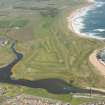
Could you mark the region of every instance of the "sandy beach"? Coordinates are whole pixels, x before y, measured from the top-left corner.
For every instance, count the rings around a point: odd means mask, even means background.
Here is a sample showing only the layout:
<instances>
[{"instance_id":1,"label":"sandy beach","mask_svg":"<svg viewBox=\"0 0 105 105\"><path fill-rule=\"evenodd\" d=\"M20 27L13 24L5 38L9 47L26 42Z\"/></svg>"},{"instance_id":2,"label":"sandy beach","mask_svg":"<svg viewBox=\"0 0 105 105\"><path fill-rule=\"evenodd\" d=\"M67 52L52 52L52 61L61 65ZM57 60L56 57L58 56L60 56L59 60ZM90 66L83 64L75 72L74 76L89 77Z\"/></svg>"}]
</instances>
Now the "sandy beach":
<instances>
[{"instance_id":1,"label":"sandy beach","mask_svg":"<svg viewBox=\"0 0 105 105\"><path fill-rule=\"evenodd\" d=\"M79 20L79 22L77 20L79 17L85 15L87 11L93 8L94 8L94 3L95 5L94 1L95 2L94 0L87 0L88 4L89 3L86 7L86 5L83 7L74 11L74 12L70 14L71 15L67 17L68 24L68 28L74 33L79 36L83 38L94 38L100 40L104 40L104 38L94 37L87 35L83 33L82 33L78 30L78 23L80 23L83 21L81 20ZM94 65L97 70L103 75L105 76L105 65L102 61L97 59L96 56L96 55L98 51L99 50L95 50L89 57L89 59L90 63ZM79 24L82 28L83 27L82 24ZM77 27L76 25L77 23Z\"/></svg>"},{"instance_id":2,"label":"sandy beach","mask_svg":"<svg viewBox=\"0 0 105 105\"><path fill-rule=\"evenodd\" d=\"M96 55L98 51L99 50L95 50L89 57L89 62L90 60L91 64L93 64L100 73L105 76L105 65L102 61L97 59L96 56Z\"/></svg>"},{"instance_id":3,"label":"sandy beach","mask_svg":"<svg viewBox=\"0 0 105 105\"><path fill-rule=\"evenodd\" d=\"M95 8L96 4L95 6L95 1L93 0L86 0L87 2L88 3L84 6L76 10L70 14L67 18L68 25L68 29L69 29L74 33L79 36L83 38L92 38L100 40L105 40L105 38L97 37L99 36L95 36L91 35L94 33L90 34L92 33L82 33L80 32L81 28L85 27L84 26L83 23L83 19L81 18L83 15L84 17L87 12L88 11Z\"/></svg>"},{"instance_id":4,"label":"sandy beach","mask_svg":"<svg viewBox=\"0 0 105 105\"><path fill-rule=\"evenodd\" d=\"M82 23L82 20L81 19L78 19L80 17L86 14L87 11L90 10L93 7L94 4L93 4L93 0L87 0L87 2L88 4L84 6L81 7L82 7L76 10L70 14L69 16L67 17L68 27L73 33L76 33L76 35L79 35L81 37L82 36L82 37L86 37L87 35L86 34L80 33L78 29L79 28L78 25L80 25L81 27L83 27L81 23ZM77 20L78 19L78 20Z\"/></svg>"}]
</instances>

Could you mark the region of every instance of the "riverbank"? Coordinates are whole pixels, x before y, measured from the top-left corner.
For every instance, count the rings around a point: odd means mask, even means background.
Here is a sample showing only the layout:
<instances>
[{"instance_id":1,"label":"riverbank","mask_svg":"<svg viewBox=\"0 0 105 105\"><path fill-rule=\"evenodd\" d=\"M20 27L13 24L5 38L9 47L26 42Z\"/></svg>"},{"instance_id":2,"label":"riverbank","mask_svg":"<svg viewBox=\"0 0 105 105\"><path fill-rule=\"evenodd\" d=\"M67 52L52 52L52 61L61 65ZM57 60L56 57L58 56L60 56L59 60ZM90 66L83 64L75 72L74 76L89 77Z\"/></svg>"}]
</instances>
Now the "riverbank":
<instances>
[{"instance_id":1,"label":"riverbank","mask_svg":"<svg viewBox=\"0 0 105 105\"><path fill-rule=\"evenodd\" d=\"M30 84L29 82L34 83L31 81L35 81L37 82L34 82L39 84L37 81L44 79L54 78L61 79L65 81L69 84L74 84L72 85L84 87L90 86L94 83L95 87L104 87L105 84L102 83L105 81L100 75L97 75L94 67L93 68L89 62L88 64L88 58L90 54L94 49L98 49L98 48L103 45L99 42L94 40L86 40L82 38L76 37L74 33L70 32L67 28L67 21L65 20L70 11L71 11L84 5L87 5L84 0L77 1L73 0L69 0L67 1L63 0L59 1L53 0L55 5L51 5L49 9L47 4L51 4L51 1L46 1L44 0L45 1L40 1L39 6L37 5L37 6L40 10L36 13L35 11L35 16L33 16L33 21L32 19L34 33L33 34L33 40L29 41L22 39L24 35L20 33L12 35L11 34L11 38L16 36L15 40L18 37L25 41L18 41L17 48L18 50L24 54L24 58L18 63L13 67L12 72L13 70L12 80L14 79L18 80L23 79L27 82L26 80L30 80L27 85L31 85ZM77 98L73 97L71 101L72 94L60 94L62 95L57 94L53 94L46 90L41 88L31 88L27 86L17 86L17 84L15 84L1 83L0 87L5 88L7 88L7 91L6 96L13 96L18 94L21 93L31 94L31 95L47 97L53 99L61 100L66 102L70 102L73 105L77 105L81 103L94 100L91 97L90 99L84 98ZM51 88L59 91L60 89L53 88L57 83L60 87L63 85L56 82L55 81L53 85L52 82L46 83L46 81L45 80L46 85L47 83L50 89ZM41 9L44 2L46 3L47 2L46 7L47 11ZM44 84L44 88L46 86L41 80L42 85ZM33 1L37 4L37 1ZM96 78L94 82L94 77L96 77ZM52 17L52 13L54 14ZM91 72L94 70L95 72ZM18 83L21 81L17 81Z\"/></svg>"},{"instance_id":2,"label":"riverbank","mask_svg":"<svg viewBox=\"0 0 105 105\"><path fill-rule=\"evenodd\" d=\"M58 100L55 100L47 98L40 97L28 95L22 94L20 95L19 95L13 98L9 99L7 99L4 103L3 101L2 105L8 105L6 104L11 105L52 105L50 104L55 105L70 105L70 103L64 103Z\"/></svg>"}]
</instances>

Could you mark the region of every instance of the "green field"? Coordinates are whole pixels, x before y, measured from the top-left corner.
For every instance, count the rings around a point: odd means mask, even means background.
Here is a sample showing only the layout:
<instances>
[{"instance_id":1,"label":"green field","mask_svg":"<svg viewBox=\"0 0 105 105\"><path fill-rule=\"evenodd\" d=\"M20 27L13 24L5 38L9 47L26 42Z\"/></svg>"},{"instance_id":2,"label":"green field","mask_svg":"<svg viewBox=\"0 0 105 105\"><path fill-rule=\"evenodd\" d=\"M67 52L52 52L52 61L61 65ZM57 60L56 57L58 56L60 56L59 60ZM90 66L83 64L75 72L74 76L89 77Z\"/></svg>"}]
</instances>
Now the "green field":
<instances>
[{"instance_id":1,"label":"green field","mask_svg":"<svg viewBox=\"0 0 105 105\"><path fill-rule=\"evenodd\" d=\"M67 26L67 18L73 10L80 7L84 4L85 4L84 0L39 0L41 1L36 0L33 2L35 2L34 6L30 7L30 6L33 1L32 0L28 6L29 2L24 0L21 5L13 3L13 7L8 17L7 16L0 17L0 35L3 36L3 35L8 37L12 40L16 40L17 42L17 50L23 53L24 55L23 59L13 68L13 75L12 77L16 79L22 79L35 80L51 78L57 78L65 80L68 83L73 85L77 87L92 87L101 88L105 89L105 85L104 83L105 79L96 69L93 65L91 65L88 59L90 54L96 49L102 48L104 44L104 42L91 39L80 38L70 31ZM40 89L32 89L27 87L17 86L6 84L0 83L0 87L3 88L7 88L7 93L3 96L14 96L21 93L31 94L46 97L48 97L65 101L67 101L71 102L70 97L70 95L57 95L48 93L46 90ZM11 50L10 49L10 44L2 48L0 48L0 59L4 59L0 61L0 66L4 65L11 61L14 57ZM71 101L76 105L85 101L93 101L98 99L86 99L82 98L82 99L75 98ZM9 11L8 9L6 13L10 12ZM16 29L17 26L20 29Z\"/></svg>"}]
</instances>

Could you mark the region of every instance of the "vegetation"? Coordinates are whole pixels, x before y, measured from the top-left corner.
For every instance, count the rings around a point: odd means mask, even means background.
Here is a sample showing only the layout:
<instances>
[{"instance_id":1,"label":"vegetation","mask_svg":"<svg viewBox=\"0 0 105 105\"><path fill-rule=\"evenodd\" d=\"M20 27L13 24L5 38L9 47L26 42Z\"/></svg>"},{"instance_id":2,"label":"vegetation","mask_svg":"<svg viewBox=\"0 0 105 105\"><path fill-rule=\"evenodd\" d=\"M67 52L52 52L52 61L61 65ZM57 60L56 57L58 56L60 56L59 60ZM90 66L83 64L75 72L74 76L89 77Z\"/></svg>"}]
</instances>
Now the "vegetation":
<instances>
[{"instance_id":1,"label":"vegetation","mask_svg":"<svg viewBox=\"0 0 105 105\"><path fill-rule=\"evenodd\" d=\"M35 0L33 4L38 4L34 6L36 7L28 7L28 2L27 0L23 0L23 4L26 6L25 8L18 8L20 7L14 8L18 11L21 9L22 14L18 13L19 17L27 19L25 20L21 19L17 20L18 16L13 16L16 15L14 12L8 17L6 18L11 18L10 20L6 20L0 19L0 28L5 28L5 35L10 38L14 40L17 40L17 50L23 53L24 54L24 58L13 68L13 74L12 78L18 79L22 79L35 80L49 78L56 78L63 79L67 82L75 86L82 87L90 87L105 88L105 84L103 84L105 80L105 78L102 76L100 74L93 65L91 65L88 59L90 54L96 49L103 47L103 42L91 39L80 38L70 31L67 26L67 22L66 17L69 16L70 12L75 9L81 6L85 3L84 0ZM24 93L36 95L46 97L63 100L66 101L71 101L71 100L70 99L71 95L57 95L49 93L45 90L41 89L33 89L26 87L17 86L6 84L2 84L1 82L0 87L5 88L7 89L7 93L4 95L8 96L12 96L16 95L20 93ZM10 61L7 59L13 59L13 57L12 53L9 49L10 47L5 46L4 48L0 48L0 58L4 60L0 61L0 65L5 64L3 63ZM93 100L96 100L94 99L75 98L71 102L75 105L77 105L82 102ZM22 27L18 30L16 30L12 28L15 27ZM4 31L0 30L0 34ZM10 29L11 30L7 31L9 27ZM28 20L29 24L26 24ZM33 2L33 0L32 1L29 2ZM27 14L24 13L27 12Z\"/></svg>"},{"instance_id":2,"label":"vegetation","mask_svg":"<svg viewBox=\"0 0 105 105\"><path fill-rule=\"evenodd\" d=\"M18 19L13 19L15 20L11 19L13 20L1 19L0 22L0 28L10 28L19 27L19 28L23 27L27 24L27 20L24 20L20 19L22 20Z\"/></svg>"},{"instance_id":3,"label":"vegetation","mask_svg":"<svg viewBox=\"0 0 105 105\"><path fill-rule=\"evenodd\" d=\"M6 64L7 64L13 60L15 56L14 57L14 53L13 55L12 52L10 48L11 46L12 40L8 40L8 44L5 45L5 47L0 46L0 65L1 67L5 65Z\"/></svg>"}]
</instances>

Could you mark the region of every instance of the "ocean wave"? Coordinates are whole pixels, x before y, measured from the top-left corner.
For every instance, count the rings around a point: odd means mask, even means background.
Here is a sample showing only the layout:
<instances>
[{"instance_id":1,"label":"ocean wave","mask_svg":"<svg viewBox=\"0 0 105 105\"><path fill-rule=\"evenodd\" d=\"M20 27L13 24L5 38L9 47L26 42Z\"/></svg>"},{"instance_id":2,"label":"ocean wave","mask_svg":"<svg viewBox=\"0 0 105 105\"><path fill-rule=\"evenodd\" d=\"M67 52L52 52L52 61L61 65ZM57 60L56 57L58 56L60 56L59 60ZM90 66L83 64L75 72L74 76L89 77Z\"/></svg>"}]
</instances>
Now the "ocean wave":
<instances>
[{"instance_id":1,"label":"ocean wave","mask_svg":"<svg viewBox=\"0 0 105 105\"><path fill-rule=\"evenodd\" d=\"M99 33L97 35L97 32L101 32L105 32L105 29L100 29L102 28L92 30L92 32L83 32L83 29L87 27L85 27L84 18L88 15L89 11L94 11L94 13L96 9L104 5L105 5L105 2L92 0L88 0L95 3L94 4L83 8L79 10L78 9L72 17L71 20L72 26L72 30L73 28L74 32L80 35L87 37L89 37L97 39L105 39L103 36L99 35Z\"/></svg>"},{"instance_id":2,"label":"ocean wave","mask_svg":"<svg viewBox=\"0 0 105 105\"><path fill-rule=\"evenodd\" d=\"M96 8L101 7L105 4L105 2L95 2L95 4Z\"/></svg>"},{"instance_id":3,"label":"ocean wave","mask_svg":"<svg viewBox=\"0 0 105 105\"><path fill-rule=\"evenodd\" d=\"M105 32L105 29L95 29L92 31L104 32Z\"/></svg>"}]
</instances>

